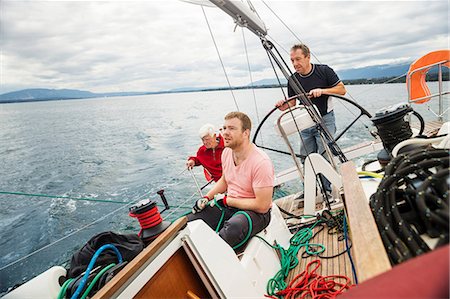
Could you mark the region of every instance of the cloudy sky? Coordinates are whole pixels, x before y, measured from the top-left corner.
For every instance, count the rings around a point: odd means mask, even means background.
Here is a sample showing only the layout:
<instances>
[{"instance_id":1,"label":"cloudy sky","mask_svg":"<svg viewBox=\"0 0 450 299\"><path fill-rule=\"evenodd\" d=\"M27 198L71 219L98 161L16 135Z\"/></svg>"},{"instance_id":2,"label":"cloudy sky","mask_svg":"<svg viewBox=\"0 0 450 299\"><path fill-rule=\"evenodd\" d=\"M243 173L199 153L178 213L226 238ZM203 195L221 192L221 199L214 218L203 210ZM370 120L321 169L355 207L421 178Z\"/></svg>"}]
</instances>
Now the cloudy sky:
<instances>
[{"instance_id":1,"label":"cloudy sky","mask_svg":"<svg viewBox=\"0 0 450 299\"><path fill-rule=\"evenodd\" d=\"M0 42L1 52L0 93L29 88L69 88L101 92L130 91L155 91L186 87L228 86L217 54L201 6L177 0L151 1L34 1L0 0ZM289 63L289 57L285 52L297 39L280 21L277 16L290 28L301 41L308 44L319 61L331 65L336 71L371 65L399 63L411 61L430 51L449 47L449 0L405 1L252 1L258 13L269 29L269 36L279 44L279 48ZM203 7L232 85L245 85L250 83L246 51L246 47L254 81L275 77L260 40L247 30L235 29L232 19L217 8Z\"/></svg>"}]
</instances>

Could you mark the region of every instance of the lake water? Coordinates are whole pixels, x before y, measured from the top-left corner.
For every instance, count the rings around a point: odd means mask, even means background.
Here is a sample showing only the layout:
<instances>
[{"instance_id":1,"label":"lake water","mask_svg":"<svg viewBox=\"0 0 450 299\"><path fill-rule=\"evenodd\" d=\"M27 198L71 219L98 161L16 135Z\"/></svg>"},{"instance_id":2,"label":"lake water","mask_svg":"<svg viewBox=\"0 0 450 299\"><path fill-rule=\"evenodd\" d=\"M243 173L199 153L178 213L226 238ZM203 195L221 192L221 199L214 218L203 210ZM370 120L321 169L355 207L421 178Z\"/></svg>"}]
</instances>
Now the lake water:
<instances>
[{"instance_id":1,"label":"lake water","mask_svg":"<svg viewBox=\"0 0 450 299\"><path fill-rule=\"evenodd\" d=\"M188 211L196 198L196 189L189 172L183 172L187 155L195 153L201 142L197 135L198 130L203 123L223 124L223 117L228 112L237 110L230 91L215 91L96 99L4 104L0 106L0 191L16 192L102 199L128 203L150 198L160 201L155 192L164 189L172 209L163 213L163 217L171 221ZM100 232L110 230L125 233L139 232L139 226L135 219L128 216L128 205L122 204L0 194L2 207L0 214L0 294L11 286L31 278L53 265L68 262L74 250L78 249L91 237ZM372 114L381 107L406 101L406 90L403 84L347 86L349 93ZM254 93L250 90L233 91L240 110L249 114L255 126L283 95L279 89L258 89ZM343 147L358 143L371 135L367 131L372 128L370 121L365 118L338 143ZM276 116L272 116L264 125L258 143L286 150L284 143L274 132L273 126ZM350 111L335 101L338 131L349 122L354 109ZM277 171L291 166L291 157L270 153ZM425 105L414 105L415 109L427 119L435 119ZM194 172L200 184L205 182L201 170L198 166ZM298 182L285 188L297 188ZM431 107L437 110L435 101Z\"/></svg>"}]
</instances>

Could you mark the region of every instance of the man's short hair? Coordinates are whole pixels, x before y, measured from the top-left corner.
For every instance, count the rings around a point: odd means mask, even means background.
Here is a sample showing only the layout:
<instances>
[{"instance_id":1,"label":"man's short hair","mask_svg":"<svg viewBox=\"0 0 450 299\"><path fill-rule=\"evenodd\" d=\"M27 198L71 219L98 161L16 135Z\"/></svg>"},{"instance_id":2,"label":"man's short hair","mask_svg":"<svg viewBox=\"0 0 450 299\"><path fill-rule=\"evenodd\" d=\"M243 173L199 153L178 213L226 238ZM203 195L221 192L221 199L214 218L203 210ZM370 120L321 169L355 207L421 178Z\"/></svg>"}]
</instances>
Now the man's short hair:
<instances>
[{"instance_id":1,"label":"man's short hair","mask_svg":"<svg viewBox=\"0 0 450 299\"><path fill-rule=\"evenodd\" d=\"M236 118L240 120L242 124L242 131L245 131L247 128L250 132L251 130L251 121L249 117L244 113L240 112L231 112L227 114L224 119L227 120L231 119Z\"/></svg>"},{"instance_id":2,"label":"man's short hair","mask_svg":"<svg viewBox=\"0 0 450 299\"><path fill-rule=\"evenodd\" d=\"M308 47L304 44L296 44L291 47L291 51L293 52L297 50L301 50L304 56L306 57L310 56L310 51Z\"/></svg>"}]
</instances>

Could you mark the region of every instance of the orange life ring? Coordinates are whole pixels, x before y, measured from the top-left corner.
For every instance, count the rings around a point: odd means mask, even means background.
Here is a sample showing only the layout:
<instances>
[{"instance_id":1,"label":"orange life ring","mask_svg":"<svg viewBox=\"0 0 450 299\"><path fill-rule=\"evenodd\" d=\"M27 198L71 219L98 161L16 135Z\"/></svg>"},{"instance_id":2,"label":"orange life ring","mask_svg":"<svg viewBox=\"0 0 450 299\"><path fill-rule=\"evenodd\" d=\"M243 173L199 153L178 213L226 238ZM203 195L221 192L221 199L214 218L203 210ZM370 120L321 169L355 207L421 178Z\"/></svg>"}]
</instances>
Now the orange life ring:
<instances>
[{"instance_id":1,"label":"orange life ring","mask_svg":"<svg viewBox=\"0 0 450 299\"><path fill-rule=\"evenodd\" d=\"M431 99L431 93L426 83L426 75L431 68L433 64L440 62L446 62L443 65L450 68L450 50L440 50L431 52L421 57L411 64L408 72L406 81L408 90L410 90L410 95L409 99L412 100L422 98L420 100L412 102L420 104L427 102ZM415 70L419 69L423 67L423 69L417 71Z\"/></svg>"}]
</instances>

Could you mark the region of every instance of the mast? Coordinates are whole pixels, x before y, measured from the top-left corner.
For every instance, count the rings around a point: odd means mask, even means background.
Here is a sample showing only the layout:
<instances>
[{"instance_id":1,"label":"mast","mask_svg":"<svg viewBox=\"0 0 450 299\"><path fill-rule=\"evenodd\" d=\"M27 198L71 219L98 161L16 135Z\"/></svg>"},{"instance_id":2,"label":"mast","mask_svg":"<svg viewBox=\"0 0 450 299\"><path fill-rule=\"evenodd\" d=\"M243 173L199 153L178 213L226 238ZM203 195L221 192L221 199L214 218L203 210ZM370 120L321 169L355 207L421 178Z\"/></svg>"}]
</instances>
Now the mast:
<instances>
[{"instance_id":1,"label":"mast","mask_svg":"<svg viewBox=\"0 0 450 299\"><path fill-rule=\"evenodd\" d=\"M304 106L316 124L321 136L325 139L324 146L329 148L339 158L341 162L347 161L347 159L342 151L325 125L321 116L313 107L312 101L307 97L304 89L294 75L290 81L292 73L281 55L276 49L273 43L266 38L267 30L264 23L253 9L249 2L250 8L249 8L239 1L223 0L208 0L220 9L232 17L237 25L248 28L252 32L259 37L266 51L277 65L294 90L298 94L297 98Z\"/></svg>"}]
</instances>

